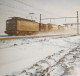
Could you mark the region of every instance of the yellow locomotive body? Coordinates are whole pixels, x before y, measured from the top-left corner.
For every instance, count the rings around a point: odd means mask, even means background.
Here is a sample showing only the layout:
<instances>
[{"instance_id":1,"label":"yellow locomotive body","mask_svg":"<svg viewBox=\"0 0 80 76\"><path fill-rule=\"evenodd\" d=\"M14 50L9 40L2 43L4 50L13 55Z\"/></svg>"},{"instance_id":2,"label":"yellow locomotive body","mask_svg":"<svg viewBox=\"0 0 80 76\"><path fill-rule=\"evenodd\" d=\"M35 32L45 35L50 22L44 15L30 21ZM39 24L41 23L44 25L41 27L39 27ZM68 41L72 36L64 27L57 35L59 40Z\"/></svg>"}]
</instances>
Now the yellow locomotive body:
<instances>
[{"instance_id":1,"label":"yellow locomotive body","mask_svg":"<svg viewBox=\"0 0 80 76\"><path fill-rule=\"evenodd\" d=\"M31 20L21 18L17 17L12 17L12 19L7 20L6 23L6 29L5 33L7 33L9 35L20 35L33 34L39 32L39 23L36 22Z\"/></svg>"}]
</instances>

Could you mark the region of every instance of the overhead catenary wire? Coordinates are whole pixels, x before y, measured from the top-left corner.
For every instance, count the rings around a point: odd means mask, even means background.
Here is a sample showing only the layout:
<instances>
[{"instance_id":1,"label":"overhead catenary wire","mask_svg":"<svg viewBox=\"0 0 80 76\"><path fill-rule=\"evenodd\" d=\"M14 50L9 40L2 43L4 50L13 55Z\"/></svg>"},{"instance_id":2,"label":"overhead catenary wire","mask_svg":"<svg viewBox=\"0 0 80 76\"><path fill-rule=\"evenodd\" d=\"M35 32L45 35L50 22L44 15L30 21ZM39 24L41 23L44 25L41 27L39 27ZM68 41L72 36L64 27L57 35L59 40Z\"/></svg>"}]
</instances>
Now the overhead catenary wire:
<instances>
[{"instance_id":1,"label":"overhead catenary wire","mask_svg":"<svg viewBox=\"0 0 80 76\"><path fill-rule=\"evenodd\" d=\"M10 4L11 2L0 2L0 4L1 6L7 6L6 8L8 7L9 9L5 9L5 10L10 10L11 13L13 11L15 13L14 11L16 11L17 12L18 11L19 12L20 11L20 13L19 14L23 12L26 14L27 12L34 12L35 13L36 12L31 10L31 9L28 9L28 7L31 7L32 9L38 10L38 11L36 11L37 12L36 15L39 15L40 14L40 11L44 12L46 10L39 9L35 7L26 4L27 4L18 0L13 0L16 1L17 3L20 3L26 6L27 8L24 7L24 10L23 7L21 8L19 6L17 6L16 5L14 6ZM11 10L14 9L14 10ZM11 8L13 8L11 9ZM3 9L4 10L4 9Z\"/></svg>"},{"instance_id":2,"label":"overhead catenary wire","mask_svg":"<svg viewBox=\"0 0 80 76\"><path fill-rule=\"evenodd\" d=\"M36 7L26 3L29 3L27 2L25 3L19 0L13 0L20 3L26 6L30 7L39 11L42 12L49 14L49 15L53 13L52 12L42 9ZM41 14L43 13L38 13Z\"/></svg>"},{"instance_id":3,"label":"overhead catenary wire","mask_svg":"<svg viewBox=\"0 0 80 76\"><path fill-rule=\"evenodd\" d=\"M10 5L8 5L7 3L4 4L4 3L0 3L0 5L2 5L2 6L7 6L8 8L12 8L15 9L17 11L20 10L21 12L24 12L27 13L25 12L26 9L22 9L18 7L10 6ZM27 10L27 11L30 11L30 10ZM7 9L5 9L6 11ZM3 9L4 10L4 9ZM16 9L17 9L17 10ZM21 10L22 10L22 11Z\"/></svg>"},{"instance_id":4,"label":"overhead catenary wire","mask_svg":"<svg viewBox=\"0 0 80 76\"><path fill-rule=\"evenodd\" d=\"M78 18L76 17L61 17L57 18L44 18L41 20L50 19L62 19L65 18L63 19L68 18Z\"/></svg>"}]
</instances>

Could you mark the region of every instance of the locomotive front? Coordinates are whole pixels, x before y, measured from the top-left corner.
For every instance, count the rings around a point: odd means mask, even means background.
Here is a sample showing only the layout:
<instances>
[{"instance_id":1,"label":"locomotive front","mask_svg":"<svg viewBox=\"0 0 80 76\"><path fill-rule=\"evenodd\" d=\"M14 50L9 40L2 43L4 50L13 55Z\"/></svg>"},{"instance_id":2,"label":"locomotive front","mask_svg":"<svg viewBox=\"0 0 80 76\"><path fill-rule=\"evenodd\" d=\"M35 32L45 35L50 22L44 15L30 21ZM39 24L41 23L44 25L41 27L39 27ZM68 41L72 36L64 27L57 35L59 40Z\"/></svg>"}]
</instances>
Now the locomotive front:
<instances>
[{"instance_id":1,"label":"locomotive front","mask_svg":"<svg viewBox=\"0 0 80 76\"><path fill-rule=\"evenodd\" d=\"M6 29L5 33L7 33L9 35L15 35L17 30L17 20L15 19L10 19L6 21Z\"/></svg>"},{"instance_id":2,"label":"locomotive front","mask_svg":"<svg viewBox=\"0 0 80 76\"><path fill-rule=\"evenodd\" d=\"M34 21L22 18L18 17L12 17L12 19L7 20L6 23L6 29L5 33L7 33L9 35L27 35L28 33L28 35L37 33L38 31L39 33L39 23L38 23Z\"/></svg>"}]
</instances>

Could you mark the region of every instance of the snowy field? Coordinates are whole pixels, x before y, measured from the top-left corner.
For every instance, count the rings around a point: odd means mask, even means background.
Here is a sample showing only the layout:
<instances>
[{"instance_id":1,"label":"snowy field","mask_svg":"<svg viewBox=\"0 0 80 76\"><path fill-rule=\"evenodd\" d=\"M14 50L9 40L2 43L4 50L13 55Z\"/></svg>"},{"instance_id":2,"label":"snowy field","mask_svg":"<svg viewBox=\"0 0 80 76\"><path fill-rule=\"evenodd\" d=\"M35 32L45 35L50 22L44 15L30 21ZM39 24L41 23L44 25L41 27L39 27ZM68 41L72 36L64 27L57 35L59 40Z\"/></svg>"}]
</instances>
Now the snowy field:
<instances>
[{"instance_id":1,"label":"snowy field","mask_svg":"<svg viewBox=\"0 0 80 76\"><path fill-rule=\"evenodd\" d=\"M19 39L7 41L2 41L1 39L0 47L1 45L0 50L0 76L8 75L12 75L15 74L15 76L28 76L20 71L23 71L25 69L30 72L35 72L32 70L28 70L28 68L30 68L34 64L42 64L42 62L40 63L40 60L47 60L47 57L51 56L56 60L54 61L49 61L52 66L56 64L56 66L54 68L55 71L54 72L52 71L50 76L79 76L80 65L78 64L80 64L79 60L76 60L74 64L74 69L69 71L71 71L71 74L69 75L64 74L66 73L62 73L66 71L65 70L63 67L61 67L62 62L58 63L61 58L63 58L66 64L67 63L69 62L71 57L72 57L72 55L68 53L75 53L75 54L77 53L72 51L74 50L73 49L77 48L78 50L77 52L79 53L78 51L80 51L80 36L74 36L72 37L68 37L64 38L66 37L61 38L55 37L49 37L39 38L23 39ZM47 65L43 64L44 68L50 65ZM39 76L38 74L37 76ZM64 58L65 57L67 58Z\"/></svg>"}]
</instances>

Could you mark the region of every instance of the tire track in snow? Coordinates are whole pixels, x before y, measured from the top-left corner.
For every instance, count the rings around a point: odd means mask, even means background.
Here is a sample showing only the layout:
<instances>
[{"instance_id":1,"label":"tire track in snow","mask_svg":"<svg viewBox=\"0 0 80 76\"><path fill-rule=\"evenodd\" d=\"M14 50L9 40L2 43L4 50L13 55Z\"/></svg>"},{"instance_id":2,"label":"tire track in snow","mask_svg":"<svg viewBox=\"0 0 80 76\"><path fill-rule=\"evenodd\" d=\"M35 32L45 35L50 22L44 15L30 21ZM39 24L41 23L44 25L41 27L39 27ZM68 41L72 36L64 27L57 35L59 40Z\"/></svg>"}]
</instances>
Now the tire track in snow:
<instances>
[{"instance_id":1,"label":"tire track in snow","mask_svg":"<svg viewBox=\"0 0 80 76\"><path fill-rule=\"evenodd\" d=\"M71 70L73 70L74 64L75 61L80 60L80 50L79 52L80 47L77 47L73 49L66 52L66 50L62 50L58 52L60 53L54 53L54 54L47 57L42 60L40 60L40 61L36 63L32 66L23 70L19 72L17 72L11 75L5 75L8 76L64 76L70 74Z\"/></svg>"}]
</instances>

